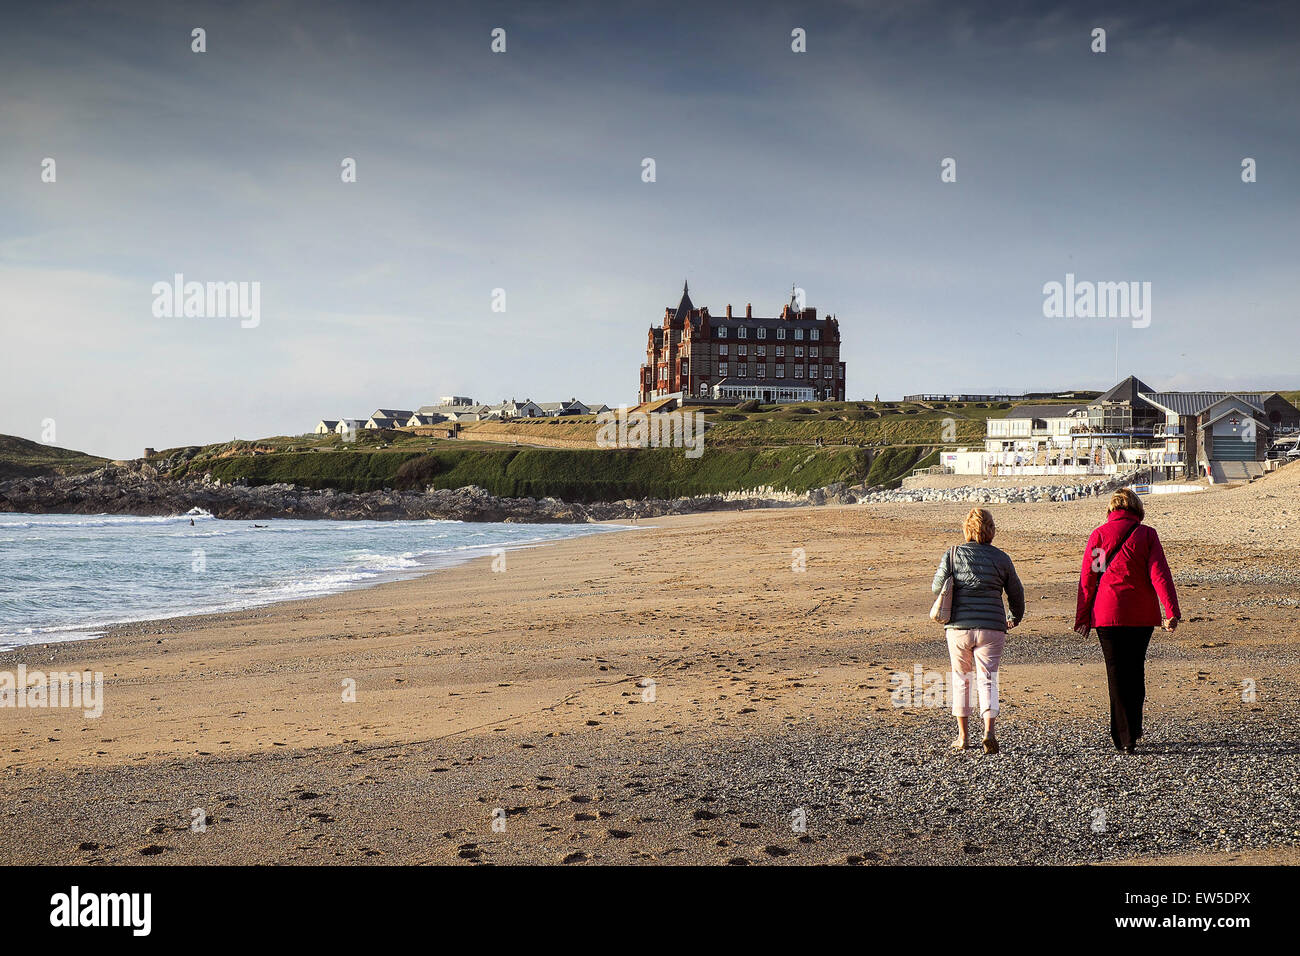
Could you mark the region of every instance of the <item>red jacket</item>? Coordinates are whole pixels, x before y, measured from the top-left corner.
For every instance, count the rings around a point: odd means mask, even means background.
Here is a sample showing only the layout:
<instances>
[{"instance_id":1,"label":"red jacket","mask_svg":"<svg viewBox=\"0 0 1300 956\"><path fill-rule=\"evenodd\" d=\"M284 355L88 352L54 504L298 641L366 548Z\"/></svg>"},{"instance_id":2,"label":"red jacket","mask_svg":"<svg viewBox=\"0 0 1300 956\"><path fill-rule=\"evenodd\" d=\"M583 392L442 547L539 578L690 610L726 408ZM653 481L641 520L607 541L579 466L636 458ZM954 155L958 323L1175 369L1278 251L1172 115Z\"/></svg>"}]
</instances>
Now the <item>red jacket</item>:
<instances>
[{"instance_id":1,"label":"red jacket","mask_svg":"<svg viewBox=\"0 0 1300 956\"><path fill-rule=\"evenodd\" d=\"M1161 603L1168 618L1181 618L1172 576L1155 529L1141 524L1137 516L1126 510L1118 509L1109 513L1106 522L1092 532L1084 552L1076 607L1076 629L1089 625L1094 627L1123 626L1143 627L1161 625ZM1138 525L1112 560L1110 570L1103 575L1099 571L1107 556L1132 525ZM1096 594L1091 621L1087 620L1087 606Z\"/></svg>"}]
</instances>

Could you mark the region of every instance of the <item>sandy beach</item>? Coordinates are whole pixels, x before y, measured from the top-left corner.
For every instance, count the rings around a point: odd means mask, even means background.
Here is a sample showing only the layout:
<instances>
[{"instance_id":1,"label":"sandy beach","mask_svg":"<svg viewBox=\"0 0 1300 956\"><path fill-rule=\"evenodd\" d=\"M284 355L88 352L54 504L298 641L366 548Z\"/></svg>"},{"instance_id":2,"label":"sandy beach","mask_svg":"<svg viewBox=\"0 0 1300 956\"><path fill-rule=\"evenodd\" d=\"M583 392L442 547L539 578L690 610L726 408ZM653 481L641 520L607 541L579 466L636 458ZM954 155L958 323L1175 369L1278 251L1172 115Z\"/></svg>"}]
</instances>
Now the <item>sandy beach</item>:
<instances>
[{"instance_id":1,"label":"sandy beach","mask_svg":"<svg viewBox=\"0 0 1300 956\"><path fill-rule=\"evenodd\" d=\"M0 710L2 863L887 863L1292 862L1300 844L1297 625L1300 537L1295 468L1244 487L1147 499L1148 519L1164 538L1187 623L1174 635L1157 632L1148 669L1148 751L1135 758L1115 754L1106 733L1105 677L1098 648L1070 632L1078 565L1087 532L1104 517L1102 500L995 507L997 543L1013 557L1027 590L1027 620L1010 637L1002 675L1001 755L947 752L953 723L943 708L893 706L891 674L948 670L941 630L926 620L932 571L956 533L968 505L868 505L708 514L648 521L636 529L510 552L503 572L484 559L408 581L238 613L131 625L96 640L28 647L0 654L0 668L103 671L105 708L98 720L67 710Z\"/></svg>"}]
</instances>

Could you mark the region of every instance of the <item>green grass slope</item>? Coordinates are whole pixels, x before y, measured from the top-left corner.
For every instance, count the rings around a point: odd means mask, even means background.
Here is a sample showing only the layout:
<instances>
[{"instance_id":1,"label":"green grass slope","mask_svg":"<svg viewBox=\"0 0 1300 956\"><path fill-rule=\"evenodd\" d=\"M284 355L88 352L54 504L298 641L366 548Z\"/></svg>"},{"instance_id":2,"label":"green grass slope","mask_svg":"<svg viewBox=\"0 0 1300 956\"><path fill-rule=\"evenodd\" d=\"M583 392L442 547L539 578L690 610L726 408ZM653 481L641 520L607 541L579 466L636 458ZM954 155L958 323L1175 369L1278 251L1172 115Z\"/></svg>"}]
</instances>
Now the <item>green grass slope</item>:
<instances>
[{"instance_id":1,"label":"green grass slope","mask_svg":"<svg viewBox=\"0 0 1300 956\"><path fill-rule=\"evenodd\" d=\"M95 470L107 464L108 460L77 451L50 446L14 436L0 435L0 480L12 478L75 474Z\"/></svg>"},{"instance_id":2,"label":"green grass slope","mask_svg":"<svg viewBox=\"0 0 1300 956\"><path fill-rule=\"evenodd\" d=\"M453 441L429 452L401 451L287 453L276 452L209 459L182 469L183 473L200 474L206 471L225 482L243 479L254 485L288 482L314 488L366 491L384 488L456 488L475 484L496 495L510 497L553 497L582 502L652 497L667 498L711 494L769 486L799 492L841 481L855 483L867 476L867 453L858 448L762 448L706 449L700 458L688 459L680 448L585 450L464 445Z\"/></svg>"}]
</instances>

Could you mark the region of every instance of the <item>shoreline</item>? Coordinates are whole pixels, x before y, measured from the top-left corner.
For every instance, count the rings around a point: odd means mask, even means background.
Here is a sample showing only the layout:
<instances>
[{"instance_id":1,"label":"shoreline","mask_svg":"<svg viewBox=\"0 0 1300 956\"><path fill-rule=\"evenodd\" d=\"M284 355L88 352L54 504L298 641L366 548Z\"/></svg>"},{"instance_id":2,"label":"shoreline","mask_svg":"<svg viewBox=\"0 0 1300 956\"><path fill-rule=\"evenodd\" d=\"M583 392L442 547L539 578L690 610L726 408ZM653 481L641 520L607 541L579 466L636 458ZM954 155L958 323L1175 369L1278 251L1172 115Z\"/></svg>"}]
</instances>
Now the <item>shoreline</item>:
<instances>
[{"instance_id":1,"label":"shoreline","mask_svg":"<svg viewBox=\"0 0 1300 956\"><path fill-rule=\"evenodd\" d=\"M639 529L637 525L621 525L618 520L588 523L608 530L586 532L558 538L530 540L505 544L469 545L431 554L436 562L412 568L377 571L373 579L348 582L323 593L281 597L232 607L222 607L96 623L44 632L38 638L20 643L12 643L19 635L0 635L0 660L4 654L28 648L39 648L48 644L66 644L97 640L145 627L169 625L174 632L182 631L178 622L196 620L209 624L218 624L227 616L298 602L309 602L322 598L375 588L402 581L414 580L491 555L498 547L510 552L542 547L570 540L579 540L606 533ZM117 517L113 515L66 515L70 517ZM392 519L417 522L448 519L415 519ZM34 515L30 517L61 517L65 515ZM313 573L333 570L329 568L318 568ZM219 521L234 519L212 518Z\"/></svg>"}]
</instances>

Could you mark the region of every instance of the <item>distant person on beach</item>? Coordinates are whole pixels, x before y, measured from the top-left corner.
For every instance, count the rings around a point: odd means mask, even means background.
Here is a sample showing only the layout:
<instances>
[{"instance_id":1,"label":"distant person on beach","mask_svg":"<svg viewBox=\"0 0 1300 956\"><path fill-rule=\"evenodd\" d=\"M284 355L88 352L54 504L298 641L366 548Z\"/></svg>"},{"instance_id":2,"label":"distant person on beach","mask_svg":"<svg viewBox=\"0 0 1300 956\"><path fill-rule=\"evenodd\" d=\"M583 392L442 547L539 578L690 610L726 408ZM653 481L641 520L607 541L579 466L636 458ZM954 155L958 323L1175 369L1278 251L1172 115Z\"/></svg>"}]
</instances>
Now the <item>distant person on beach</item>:
<instances>
[{"instance_id":1,"label":"distant person on beach","mask_svg":"<svg viewBox=\"0 0 1300 956\"><path fill-rule=\"evenodd\" d=\"M983 751L990 754L999 752L993 726L999 710L997 676L1008 630L1020 624L1025 612L1024 590L1009 556L991 544L995 533L994 519L988 510L976 508L969 512L963 524L964 542L944 554L932 583L932 591L939 595L950 576L953 580L951 616L945 626L952 670L952 711L958 722L958 736L951 746L958 751L968 747L968 724L972 709L971 679L973 671L980 709L984 722ZM1004 591L1010 607L1010 619L1003 604Z\"/></svg>"},{"instance_id":2,"label":"distant person on beach","mask_svg":"<svg viewBox=\"0 0 1300 956\"><path fill-rule=\"evenodd\" d=\"M1144 666L1150 641L1156 624L1173 633L1181 616L1171 572L1156 530L1143 524L1144 508L1140 497L1130 488L1122 488L1111 495L1106 522L1091 533L1084 552L1078 592L1075 630L1083 637L1096 627L1106 667L1110 702L1110 730L1115 747L1125 753L1135 754L1137 740L1143 736L1142 713L1145 696Z\"/></svg>"}]
</instances>

